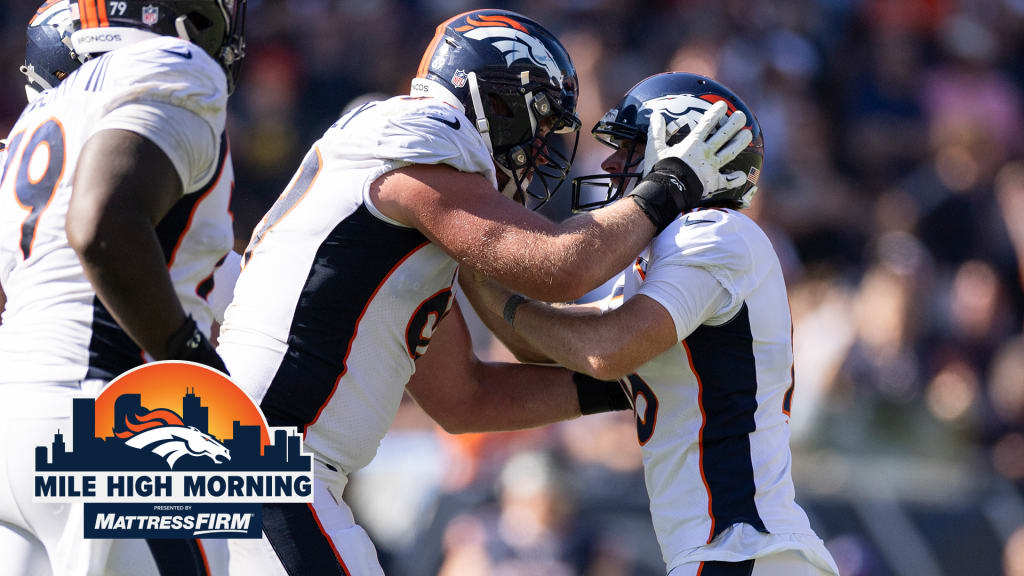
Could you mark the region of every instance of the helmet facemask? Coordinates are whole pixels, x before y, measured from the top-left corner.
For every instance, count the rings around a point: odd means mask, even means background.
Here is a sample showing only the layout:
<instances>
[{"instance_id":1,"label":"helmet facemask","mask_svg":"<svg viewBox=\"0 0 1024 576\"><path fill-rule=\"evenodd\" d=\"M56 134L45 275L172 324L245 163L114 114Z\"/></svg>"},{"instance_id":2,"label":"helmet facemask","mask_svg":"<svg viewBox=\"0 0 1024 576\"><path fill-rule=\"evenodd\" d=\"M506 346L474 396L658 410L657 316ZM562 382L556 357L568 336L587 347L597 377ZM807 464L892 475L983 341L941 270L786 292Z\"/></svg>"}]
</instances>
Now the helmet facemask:
<instances>
[{"instance_id":1,"label":"helmet facemask","mask_svg":"<svg viewBox=\"0 0 1024 576\"><path fill-rule=\"evenodd\" d=\"M573 179L572 211L577 213L595 210L611 204L623 196L630 187L642 179L642 170L646 141L646 133L642 133L635 127L627 124L611 121L597 123L592 132L598 141L615 150L625 150L624 163L619 171L603 174L586 175ZM598 199L590 201L595 195Z\"/></svg>"},{"instance_id":2,"label":"helmet facemask","mask_svg":"<svg viewBox=\"0 0 1024 576\"><path fill-rule=\"evenodd\" d=\"M561 99L548 83L531 81L529 72L523 71L516 75L517 83L507 72L485 80L470 72L468 78L476 124L491 152L497 167L508 178L501 193L525 204L528 197L535 199L532 209L537 209L548 202L568 176L578 146L580 122L573 113L565 108ZM571 138L571 144L564 146L566 137ZM530 187L533 181L539 182L537 186Z\"/></svg>"}]
</instances>

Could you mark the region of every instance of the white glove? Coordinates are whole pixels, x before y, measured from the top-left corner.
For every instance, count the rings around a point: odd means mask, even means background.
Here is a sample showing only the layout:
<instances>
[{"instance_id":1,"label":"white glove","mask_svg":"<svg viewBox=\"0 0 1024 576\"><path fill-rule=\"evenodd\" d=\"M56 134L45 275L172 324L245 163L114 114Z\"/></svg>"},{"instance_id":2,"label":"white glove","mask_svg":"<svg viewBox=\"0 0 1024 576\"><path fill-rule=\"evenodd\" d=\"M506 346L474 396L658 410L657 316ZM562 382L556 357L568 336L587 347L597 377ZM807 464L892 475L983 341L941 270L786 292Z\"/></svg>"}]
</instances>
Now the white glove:
<instances>
[{"instance_id":1,"label":"white glove","mask_svg":"<svg viewBox=\"0 0 1024 576\"><path fill-rule=\"evenodd\" d=\"M651 113L644 162L644 176L648 174L658 161L672 157L679 158L695 173L703 187L703 196L725 189L737 188L745 184L747 175L740 171L721 173L722 168L738 156L753 141L750 130L742 130L746 122L745 113L736 110L721 127L716 129L725 117L728 107L724 101L718 101L704 113L694 129L680 142L670 147L667 143L666 124L662 114L656 110Z\"/></svg>"}]
</instances>

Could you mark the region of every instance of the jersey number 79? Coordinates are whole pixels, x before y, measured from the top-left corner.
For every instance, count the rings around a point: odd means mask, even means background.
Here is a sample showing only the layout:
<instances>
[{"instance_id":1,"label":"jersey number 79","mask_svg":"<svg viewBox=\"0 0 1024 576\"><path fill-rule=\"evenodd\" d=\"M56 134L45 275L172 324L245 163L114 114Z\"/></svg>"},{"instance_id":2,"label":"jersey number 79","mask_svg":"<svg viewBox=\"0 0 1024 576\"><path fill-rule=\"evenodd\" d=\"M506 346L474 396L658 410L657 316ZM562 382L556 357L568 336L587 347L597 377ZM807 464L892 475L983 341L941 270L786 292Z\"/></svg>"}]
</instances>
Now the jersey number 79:
<instances>
[{"instance_id":1,"label":"jersey number 79","mask_svg":"<svg viewBox=\"0 0 1024 576\"><path fill-rule=\"evenodd\" d=\"M7 159L5 163L0 181L0 188L7 184L9 168L15 165L9 176L14 179L14 190L15 198L19 206L28 212L22 224L19 244L24 259L28 259L31 253L39 218L49 205L64 174L65 160L65 136L62 124L54 117L35 128L22 151L25 132L20 132L11 138Z\"/></svg>"}]
</instances>

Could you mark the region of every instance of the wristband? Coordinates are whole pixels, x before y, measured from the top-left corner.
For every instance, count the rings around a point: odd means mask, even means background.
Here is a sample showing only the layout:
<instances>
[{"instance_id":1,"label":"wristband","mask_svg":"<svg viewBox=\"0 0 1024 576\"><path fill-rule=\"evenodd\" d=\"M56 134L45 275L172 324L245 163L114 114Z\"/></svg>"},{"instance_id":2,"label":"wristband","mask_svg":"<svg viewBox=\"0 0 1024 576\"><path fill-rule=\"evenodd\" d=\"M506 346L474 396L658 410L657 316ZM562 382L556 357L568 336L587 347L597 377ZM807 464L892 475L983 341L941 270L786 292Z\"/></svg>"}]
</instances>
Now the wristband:
<instances>
[{"instance_id":1,"label":"wristband","mask_svg":"<svg viewBox=\"0 0 1024 576\"><path fill-rule=\"evenodd\" d=\"M700 199L703 187L693 170L681 160L677 158L667 158L657 162L648 175L628 194L641 209L660 233L682 213L695 206Z\"/></svg>"},{"instance_id":2,"label":"wristband","mask_svg":"<svg viewBox=\"0 0 1024 576\"><path fill-rule=\"evenodd\" d=\"M621 384L617 381L607 381L599 380L582 373L574 372L573 379L577 389L577 395L581 413L585 415L613 411L630 410L632 405Z\"/></svg>"},{"instance_id":3,"label":"wristband","mask_svg":"<svg viewBox=\"0 0 1024 576\"><path fill-rule=\"evenodd\" d=\"M191 316L187 316L185 322L168 338L167 349L167 357L171 360L182 360L194 362L206 365L227 374L228 370L208 339L200 330Z\"/></svg>"},{"instance_id":4,"label":"wristband","mask_svg":"<svg viewBox=\"0 0 1024 576\"><path fill-rule=\"evenodd\" d=\"M503 312L503 318L509 325L513 325L517 309L521 305L529 301L529 299L519 294L514 294L509 297L505 304Z\"/></svg>"}]
</instances>

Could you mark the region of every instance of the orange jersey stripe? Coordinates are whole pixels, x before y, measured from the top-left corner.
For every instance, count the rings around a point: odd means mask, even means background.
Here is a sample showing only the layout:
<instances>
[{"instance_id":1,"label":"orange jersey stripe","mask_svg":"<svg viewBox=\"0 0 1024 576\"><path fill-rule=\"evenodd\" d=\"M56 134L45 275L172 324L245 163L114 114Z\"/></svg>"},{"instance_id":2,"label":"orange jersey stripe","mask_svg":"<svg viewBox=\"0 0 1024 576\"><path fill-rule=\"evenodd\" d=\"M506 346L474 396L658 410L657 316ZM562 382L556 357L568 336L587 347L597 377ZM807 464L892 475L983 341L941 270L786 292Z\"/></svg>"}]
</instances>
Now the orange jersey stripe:
<instances>
[{"instance_id":1,"label":"orange jersey stripe","mask_svg":"<svg viewBox=\"0 0 1024 576\"><path fill-rule=\"evenodd\" d=\"M321 532L333 551L337 560L346 576L351 576L350 572L343 560L339 551L329 536L324 529L320 520L312 503L306 503L320 531Z\"/></svg>"},{"instance_id":2,"label":"orange jersey stripe","mask_svg":"<svg viewBox=\"0 0 1024 576\"><path fill-rule=\"evenodd\" d=\"M707 420L705 411L703 405L703 385L700 377L694 366L691 352L685 340L681 342L685 352L690 368L696 378L698 385L698 406L701 414L702 420L701 426L699 432L699 467L702 481L708 496L708 513L711 523L707 544L713 540L715 526L715 521L712 509L712 498L709 486L705 475L703 463L704 454L703 435Z\"/></svg>"},{"instance_id":3,"label":"orange jersey stripe","mask_svg":"<svg viewBox=\"0 0 1024 576\"><path fill-rule=\"evenodd\" d=\"M210 575L211 573L209 564L207 556L201 540L197 539L195 541L202 560L203 565L206 575Z\"/></svg>"}]
</instances>

